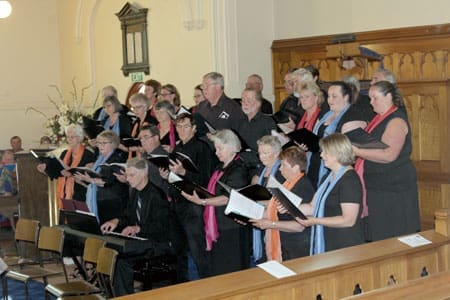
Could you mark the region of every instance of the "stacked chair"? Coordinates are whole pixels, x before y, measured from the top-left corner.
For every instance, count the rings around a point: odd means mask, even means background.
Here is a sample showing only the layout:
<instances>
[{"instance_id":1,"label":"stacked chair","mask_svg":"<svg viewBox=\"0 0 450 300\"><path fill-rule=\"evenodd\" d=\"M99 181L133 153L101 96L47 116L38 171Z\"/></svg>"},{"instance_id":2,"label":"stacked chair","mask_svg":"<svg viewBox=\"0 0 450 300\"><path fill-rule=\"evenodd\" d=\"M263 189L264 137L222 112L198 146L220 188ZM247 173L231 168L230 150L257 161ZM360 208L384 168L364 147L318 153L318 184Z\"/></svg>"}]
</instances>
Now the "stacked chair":
<instances>
[{"instance_id":1,"label":"stacked chair","mask_svg":"<svg viewBox=\"0 0 450 300\"><path fill-rule=\"evenodd\" d=\"M28 298L28 284L31 280L41 278L42 278L46 286L48 282L48 277L56 276L64 274L66 282L68 282L67 274L63 260L62 253L64 242L64 233L63 229L54 227L47 227L45 226L40 229L38 242L39 258L39 265L19 265L18 267L10 269L5 276L5 280L9 278L25 283L25 297ZM62 270L56 270L45 265L46 259L44 258L46 253L49 253L54 256L53 261L57 261ZM7 284L4 284L3 292L3 296L6 300L8 295Z\"/></svg>"}]
</instances>

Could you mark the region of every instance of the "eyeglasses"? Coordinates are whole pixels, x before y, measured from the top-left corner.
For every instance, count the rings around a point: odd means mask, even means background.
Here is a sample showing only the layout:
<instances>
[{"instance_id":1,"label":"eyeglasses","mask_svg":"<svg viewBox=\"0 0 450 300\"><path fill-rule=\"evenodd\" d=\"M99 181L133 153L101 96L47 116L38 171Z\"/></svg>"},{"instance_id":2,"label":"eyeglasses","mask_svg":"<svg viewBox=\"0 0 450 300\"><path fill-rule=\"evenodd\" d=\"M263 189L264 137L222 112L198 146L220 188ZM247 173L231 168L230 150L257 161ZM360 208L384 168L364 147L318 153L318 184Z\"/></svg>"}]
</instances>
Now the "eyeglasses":
<instances>
[{"instance_id":1,"label":"eyeglasses","mask_svg":"<svg viewBox=\"0 0 450 300\"><path fill-rule=\"evenodd\" d=\"M192 125L186 125L188 124L184 125L178 124L176 126L177 129L187 129L192 127Z\"/></svg>"},{"instance_id":2,"label":"eyeglasses","mask_svg":"<svg viewBox=\"0 0 450 300\"><path fill-rule=\"evenodd\" d=\"M102 141L104 142L97 141L97 145L100 145L104 146L108 144L111 144L113 142L107 141Z\"/></svg>"},{"instance_id":3,"label":"eyeglasses","mask_svg":"<svg viewBox=\"0 0 450 300\"><path fill-rule=\"evenodd\" d=\"M134 112L134 110L138 110L143 108L146 106L141 105L139 106L132 106L132 108L131 108Z\"/></svg>"},{"instance_id":4,"label":"eyeglasses","mask_svg":"<svg viewBox=\"0 0 450 300\"><path fill-rule=\"evenodd\" d=\"M140 141L144 141L148 140L156 135L145 135L140 137Z\"/></svg>"},{"instance_id":5,"label":"eyeglasses","mask_svg":"<svg viewBox=\"0 0 450 300\"><path fill-rule=\"evenodd\" d=\"M160 93L160 95L164 97L167 96L174 94L172 93Z\"/></svg>"}]
</instances>

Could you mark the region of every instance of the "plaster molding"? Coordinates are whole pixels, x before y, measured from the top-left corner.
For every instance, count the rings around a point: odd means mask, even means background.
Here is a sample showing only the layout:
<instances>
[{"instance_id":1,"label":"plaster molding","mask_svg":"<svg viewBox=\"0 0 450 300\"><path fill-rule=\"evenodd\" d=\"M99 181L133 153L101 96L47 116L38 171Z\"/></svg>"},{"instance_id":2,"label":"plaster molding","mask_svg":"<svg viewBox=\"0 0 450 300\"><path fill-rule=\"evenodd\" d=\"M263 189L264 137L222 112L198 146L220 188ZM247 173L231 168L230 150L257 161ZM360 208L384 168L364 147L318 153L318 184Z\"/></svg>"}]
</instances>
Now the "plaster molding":
<instances>
[{"instance_id":1,"label":"plaster molding","mask_svg":"<svg viewBox=\"0 0 450 300\"><path fill-rule=\"evenodd\" d=\"M96 65L95 52L96 48L95 39L95 26L96 22L95 22L99 5L100 5L101 0L96 0L90 13L89 19L88 36L88 55L90 70L90 74L91 94L91 98L94 100L97 94L96 73Z\"/></svg>"}]
</instances>

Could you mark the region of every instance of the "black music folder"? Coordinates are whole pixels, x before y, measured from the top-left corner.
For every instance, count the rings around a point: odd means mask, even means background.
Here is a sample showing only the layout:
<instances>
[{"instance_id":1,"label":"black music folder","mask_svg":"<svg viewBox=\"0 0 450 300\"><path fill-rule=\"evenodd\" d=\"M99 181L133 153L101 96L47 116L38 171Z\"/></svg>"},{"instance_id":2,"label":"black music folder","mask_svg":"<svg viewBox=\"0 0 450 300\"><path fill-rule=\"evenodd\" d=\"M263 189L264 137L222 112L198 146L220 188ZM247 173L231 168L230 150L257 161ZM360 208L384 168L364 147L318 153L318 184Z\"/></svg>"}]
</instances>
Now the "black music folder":
<instances>
[{"instance_id":1,"label":"black music folder","mask_svg":"<svg viewBox=\"0 0 450 300\"><path fill-rule=\"evenodd\" d=\"M200 198L210 198L214 197L214 195L210 193L204 188L196 183L193 182L183 177L183 178L171 172L169 174L168 182L176 189L181 192L183 191L189 195L193 195L194 190Z\"/></svg>"},{"instance_id":2,"label":"black music folder","mask_svg":"<svg viewBox=\"0 0 450 300\"><path fill-rule=\"evenodd\" d=\"M73 167L66 170L68 171L72 174L74 174L78 172L82 174L85 174L92 178L102 178L102 175L94 171L90 168L86 167Z\"/></svg>"},{"instance_id":3,"label":"black music folder","mask_svg":"<svg viewBox=\"0 0 450 300\"><path fill-rule=\"evenodd\" d=\"M197 167L189 156L183 153L179 152L174 152L167 155L152 155L147 158L148 160L154 164L159 168L168 169L170 164L170 160L176 161L178 159L182 164L185 170L197 173L199 173L199 171Z\"/></svg>"},{"instance_id":4,"label":"black music folder","mask_svg":"<svg viewBox=\"0 0 450 300\"><path fill-rule=\"evenodd\" d=\"M253 184L236 190L237 191L242 195L253 200L254 201L259 201L270 200L272 196L272 195L269 190L265 187L261 185L257 184ZM230 195L233 188L223 183L219 180L218 183L220 185L225 189L228 195Z\"/></svg>"},{"instance_id":5,"label":"black music folder","mask_svg":"<svg viewBox=\"0 0 450 300\"><path fill-rule=\"evenodd\" d=\"M320 138L317 135L310 131L304 128L302 128L291 132L287 134L289 138L293 141L297 142L299 144L304 144L308 147L308 151L313 152L317 152L320 150L319 143Z\"/></svg>"},{"instance_id":6,"label":"black music folder","mask_svg":"<svg viewBox=\"0 0 450 300\"><path fill-rule=\"evenodd\" d=\"M290 214L294 217L297 217L301 219L306 220L307 218L300 210L299 208L295 206L283 192L278 188L268 188L268 189L277 200L278 201L287 209L289 214Z\"/></svg>"},{"instance_id":7,"label":"black music folder","mask_svg":"<svg viewBox=\"0 0 450 300\"><path fill-rule=\"evenodd\" d=\"M345 134L349 139L352 144L359 148L366 149L384 149L388 147L386 144L378 140L372 136L362 128L356 128L356 129L346 132Z\"/></svg>"},{"instance_id":8,"label":"black music folder","mask_svg":"<svg viewBox=\"0 0 450 300\"><path fill-rule=\"evenodd\" d=\"M55 179L62 176L61 171L68 168L59 158L53 157L39 156L35 151L31 150L30 149L30 153L37 159L42 163L46 164L45 172L48 176L51 179Z\"/></svg>"},{"instance_id":9,"label":"black music folder","mask_svg":"<svg viewBox=\"0 0 450 300\"><path fill-rule=\"evenodd\" d=\"M124 173L126 170L126 163L111 163L109 164L100 164L100 167L103 169L110 169L113 174L115 173L120 174Z\"/></svg>"},{"instance_id":10,"label":"black music folder","mask_svg":"<svg viewBox=\"0 0 450 300\"><path fill-rule=\"evenodd\" d=\"M102 235L102 232L100 228L100 224L98 223L97 218L93 214L76 210L77 211L69 211L63 210L62 212L66 219L68 226L73 229L93 234Z\"/></svg>"}]
</instances>

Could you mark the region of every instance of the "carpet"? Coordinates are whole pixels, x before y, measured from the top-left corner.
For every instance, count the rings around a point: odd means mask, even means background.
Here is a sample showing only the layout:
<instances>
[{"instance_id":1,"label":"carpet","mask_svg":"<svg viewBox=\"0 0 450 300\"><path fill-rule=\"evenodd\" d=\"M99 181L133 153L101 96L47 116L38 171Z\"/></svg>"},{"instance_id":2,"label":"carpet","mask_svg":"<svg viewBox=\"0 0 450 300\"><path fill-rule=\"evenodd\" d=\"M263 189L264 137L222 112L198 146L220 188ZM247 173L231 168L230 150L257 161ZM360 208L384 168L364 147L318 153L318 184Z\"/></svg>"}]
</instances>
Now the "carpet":
<instances>
[{"instance_id":1,"label":"carpet","mask_svg":"<svg viewBox=\"0 0 450 300\"><path fill-rule=\"evenodd\" d=\"M25 299L25 287L23 283L12 279L8 279L8 300L20 300ZM28 283L29 297L28 299L33 300L40 300L45 298L44 284L40 282L32 280ZM3 293L2 285L0 283L0 297L2 297ZM51 296L50 299L56 299L55 297Z\"/></svg>"}]
</instances>

